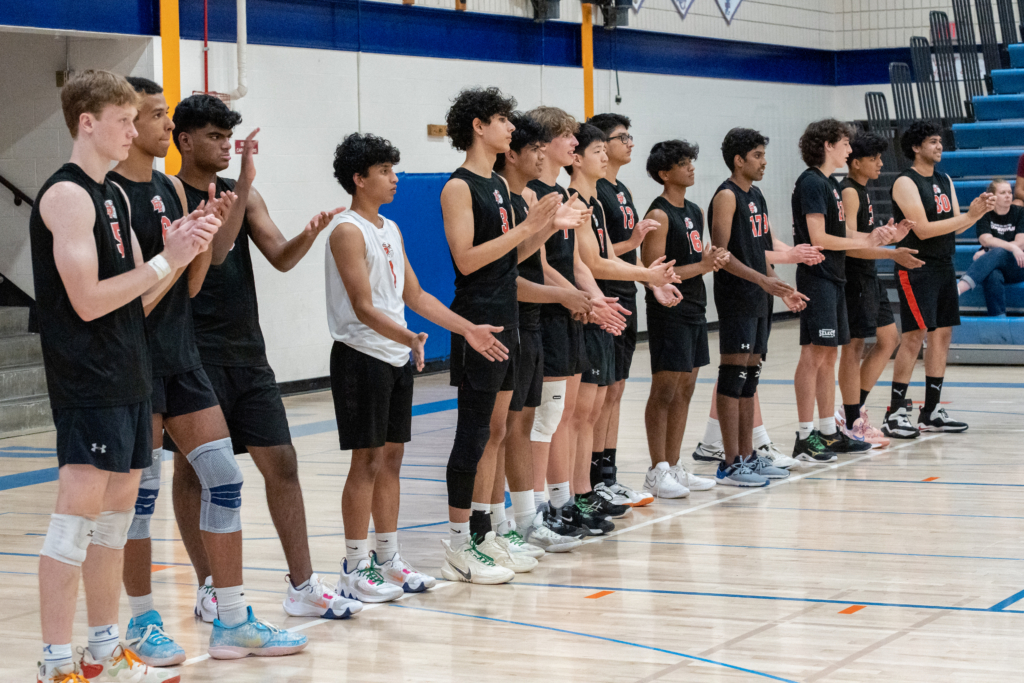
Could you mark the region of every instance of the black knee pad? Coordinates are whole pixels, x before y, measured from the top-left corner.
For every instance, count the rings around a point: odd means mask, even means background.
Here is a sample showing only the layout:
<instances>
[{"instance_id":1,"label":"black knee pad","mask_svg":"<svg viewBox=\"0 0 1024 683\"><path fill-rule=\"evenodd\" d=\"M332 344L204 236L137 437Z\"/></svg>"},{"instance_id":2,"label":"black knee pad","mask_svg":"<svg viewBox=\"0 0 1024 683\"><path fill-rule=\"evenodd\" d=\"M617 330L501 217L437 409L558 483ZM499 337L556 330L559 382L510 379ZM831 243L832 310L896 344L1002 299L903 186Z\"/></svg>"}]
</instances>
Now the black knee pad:
<instances>
[{"instance_id":1,"label":"black knee pad","mask_svg":"<svg viewBox=\"0 0 1024 683\"><path fill-rule=\"evenodd\" d=\"M719 366L718 385L718 393L723 396L738 399L743 397L743 390L747 380L748 368L742 365L726 365L724 364Z\"/></svg>"},{"instance_id":2,"label":"black knee pad","mask_svg":"<svg viewBox=\"0 0 1024 683\"><path fill-rule=\"evenodd\" d=\"M747 371L747 377L741 393L741 398L753 398L756 393L762 365L756 366L748 366Z\"/></svg>"},{"instance_id":3,"label":"black knee pad","mask_svg":"<svg viewBox=\"0 0 1024 683\"><path fill-rule=\"evenodd\" d=\"M496 392L483 392L460 387L458 394L458 418L455 439L447 467L447 481L449 506L460 509L467 509L471 508L473 489L477 466L490 436L490 420L496 398Z\"/></svg>"}]
</instances>

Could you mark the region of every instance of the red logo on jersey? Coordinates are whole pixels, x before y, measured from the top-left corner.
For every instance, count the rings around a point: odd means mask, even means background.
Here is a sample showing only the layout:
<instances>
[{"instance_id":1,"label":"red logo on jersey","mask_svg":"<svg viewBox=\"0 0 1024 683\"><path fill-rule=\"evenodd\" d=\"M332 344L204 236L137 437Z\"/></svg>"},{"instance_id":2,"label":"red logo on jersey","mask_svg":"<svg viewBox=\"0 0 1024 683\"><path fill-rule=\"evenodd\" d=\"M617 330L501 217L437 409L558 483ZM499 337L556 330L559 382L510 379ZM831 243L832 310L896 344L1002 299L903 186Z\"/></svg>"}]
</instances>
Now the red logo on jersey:
<instances>
[{"instance_id":1,"label":"red logo on jersey","mask_svg":"<svg viewBox=\"0 0 1024 683\"><path fill-rule=\"evenodd\" d=\"M757 207L755 203L751 201L748 205L748 208L751 214L756 214L757 212Z\"/></svg>"},{"instance_id":2,"label":"red logo on jersey","mask_svg":"<svg viewBox=\"0 0 1024 683\"><path fill-rule=\"evenodd\" d=\"M382 248L388 260L389 265L391 272L393 276L393 283L396 288L397 286L397 274L395 273L394 266L392 259L394 256L394 249L387 243L383 243Z\"/></svg>"},{"instance_id":3,"label":"red logo on jersey","mask_svg":"<svg viewBox=\"0 0 1024 683\"><path fill-rule=\"evenodd\" d=\"M617 193L616 197L620 204L621 205L625 205L626 201L624 193L620 192L621 193Z\"/></svg>"},{"instance_id":4,"label":"red logo on jersey","mask_svg":"<svg viewBox=\"0 0 1024 683\"><path fill-rule=\"evenodd\" d=\"M941 189L937 184L933 184L933 192L935 195L939 195L943 194Z\"/></svg>"},{"instance_id":5,"label":"red logo on jersey","mask_svg":"<svg viewBox=\"0 0 1024 683\"><path fill-rule=\"evenodd\" d=\"M159 195L155 195L151 200L152 205L155 211L159 213L164 213L166 212L164 203L162 199Z\"/></svg>"},{"instance_id":6,"label":"red logo on jersey","mask_svg":"<svg viewBox=\"0 0 1024 683\"><path fill-rule=\"evenodd\" d=\"M112 200L106 200L104 204L108 218L113 219L117 218L116 212L114 208Z\"/></svg>"},{"instance_id":7,"label":"red logo on jersey","mask_svg":"<svg viewBox=\"0 0 1024 683\"><path fill-rule=\"evenodd\" d=\"M503 200L501 195L499 191L495 189L494 194L495 198L498 205L502 205L503 204Z\"/></svg>"}]
</instances>

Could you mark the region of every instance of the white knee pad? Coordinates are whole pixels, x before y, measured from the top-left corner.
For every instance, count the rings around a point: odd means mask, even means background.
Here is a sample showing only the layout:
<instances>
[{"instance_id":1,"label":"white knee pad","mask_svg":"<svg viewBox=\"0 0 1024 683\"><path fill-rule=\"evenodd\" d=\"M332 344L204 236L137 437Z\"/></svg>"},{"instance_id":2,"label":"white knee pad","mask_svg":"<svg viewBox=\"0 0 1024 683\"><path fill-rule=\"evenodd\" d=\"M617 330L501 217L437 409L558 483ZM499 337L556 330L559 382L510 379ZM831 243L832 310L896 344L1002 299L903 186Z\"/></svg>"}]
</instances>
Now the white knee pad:
<instances>
[{"instance_id":1,"label":"white knee pad","mask_svg":"<svg viewBox=\"0 0 1024 683\"><path fill-rule=\"evenodd\" d=\"M243 477L235 459L231 439L227 438L208 443L197 448L186 457L193 467L202 486L202 497L200 523L201 530L213 533L233 533L241 530L240 516L241 492Z\"/></svg>"},{"instance_id":2,"label":"white knee pad","mask_svg":"<svg viewBox=\"0 0 1024 683\"><path fill-rule=\"evenodd\" d=\"M550 443L562 416L564 409L567 380L556 381L543 383L541 405L536 408L534 421L530 436L531 441Z\"/></svg>"},{"instance_id":3,"label":"white knee pad","mask_svg":"<svg viewBox=\"0 0 1024 683\"><path fill-rule=\"evenodd\" d=\"M40 554L69 565L80 567L86 558L87 550L97 526L95 521L84 517L73 515L53 514L48 529L42 549Z\"/></svg>"},{"instance_id":4,"label":"white knee pad","mask_svg":"<svg viewBox=\"0 0 1024 683\"><path fill-rule=\"evenodd\" d=\"M104 511L97 517L95 530L91 543L101 546L117 550L123 549L125 544L135 511L131 508L123 511Z\"/></svg>"},{"instance_id":5,"label":"white knee pad","mask_svg":"<svg viewBox=\"0 0 1024 683\"><path fill-rule=\"evenodd\" d=\"M132 540L148 539L151 535L150 526L160 488L163 452L162 448L153 450L153 461L150 467L143 470L140 482L137 500L135 504L135 514L130 528L128 532L128 538Z\"/></svg>"}]
</instances>

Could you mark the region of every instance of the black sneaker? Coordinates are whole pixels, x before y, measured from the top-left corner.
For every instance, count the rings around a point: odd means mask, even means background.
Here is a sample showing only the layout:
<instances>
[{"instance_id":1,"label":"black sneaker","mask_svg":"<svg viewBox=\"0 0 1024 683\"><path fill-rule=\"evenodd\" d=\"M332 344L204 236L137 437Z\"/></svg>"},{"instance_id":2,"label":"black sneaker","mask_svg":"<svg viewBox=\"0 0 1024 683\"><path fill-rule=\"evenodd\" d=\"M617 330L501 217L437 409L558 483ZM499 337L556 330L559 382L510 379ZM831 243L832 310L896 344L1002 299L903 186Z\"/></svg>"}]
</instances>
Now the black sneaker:
<instances>
[{"instance_id":1,"label":"black sneaker","mask_svg":"<svg viewBox=\"0 0 1024 683\"><path fill-rule=\"evenodd\" d=\"M917 427L921 431L944 432L957 433L966 431L969 426L965 423L951 420L943 407L939 406L934 409L929 417L927 416L922 408L919 414Z\"/></svg>"},{"instance_id":2,"label":"black sneaker","mask_svg":"<svg viewBox=\"0 0 1024 683\"><path fill-rule=\"evenodd\" d=\"M912 424L908 410L903 406L895 411L888 411L885 416L885 419L881 427L882 434L891 438L904 439L913 439L919 437L920 433L919 429Z\"/></svg>"},{"instance_id":3,"label":"black sneaker","mask_svg":"<svg viewBox=\"0 0 1024 683\"><path fill-rule=\"evenodd\" d=\"M610 498L603 495L596 490L594 490L584 496L589 504L593 506L599 516L617 519L625 516L632 509L627 506L613 503Z\"/></svg>"},{"instance_id":4,"label":"black sneaker","mask_svg":"<svg viewBox=\"0 0 1024 683\"><path fill-rule=\"evenodd\" d=\"M794 446L793 457L801 461L819 463L828 463L836 461L837 457L836 453L828 450L820 438L819 432L815 430L805 439L799 439L799 432L796 433L796 442Z\"/></svg>"},{"instance_id":5,"label":"black sneaker","mask_svg":"<svg viewBox=\"0 0 1024 683\"><path fill-rule=\"evenodd\" d=\"M599 514L596 508L587 501L585 496L576 496L574 501L562 509L564 513L571 508L572 524L584 530L590 535L597 536L611 531L615 528L612 522Z\"/></svg>"},{"instance_id":6,"label":"black sneaker","mask_svg":"<svg viewBox=\"0 0 1024 683\"><path fill-rule=\"evenodd\" d=\"M555 508L549 504L543 512L543 518L544 524L550 531L561 536L573 538L580 538L589 534L586 531L578 527L571 524L571 516L563 516L561 509Z\"/></svg>"},{"instance_id":7,"label":"black sneaker","mask_svg":"<svg viewBox=\"0 0 1024 683\"><path fill-rule=\"evenodd\" d=\"M864 441L860 441L852 439L841 430L837 430L835 434L827 436L819 432L818 436L825 448L835 453L840 454L862 453L871 450L871 444Z\"/></svg>"}]
</instances>

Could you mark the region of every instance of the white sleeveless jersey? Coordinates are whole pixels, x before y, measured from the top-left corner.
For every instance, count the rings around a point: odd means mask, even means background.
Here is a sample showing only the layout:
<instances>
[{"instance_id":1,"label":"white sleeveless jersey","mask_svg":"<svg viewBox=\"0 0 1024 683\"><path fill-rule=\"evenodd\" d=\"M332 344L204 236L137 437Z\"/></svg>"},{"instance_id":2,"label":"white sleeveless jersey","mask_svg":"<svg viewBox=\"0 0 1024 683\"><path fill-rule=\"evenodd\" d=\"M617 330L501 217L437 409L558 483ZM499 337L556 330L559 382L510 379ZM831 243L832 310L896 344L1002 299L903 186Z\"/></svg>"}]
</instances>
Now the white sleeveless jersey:
<instances>
[{"instance_id":1,"label":"white sleeveless jersey","mask_svg":"<svg viewBox=\"0 0 1024 683\"><path fill-rule=\"evenodd\" d=\"M365 245L365 257L372 293L372 302L375 308L403 327L407 327L404 314L405 308L403 298L405 257L401 235L395 223L382 216L384 227L377 227L352 210L347 210L333 218L331 229L341 223L353 223L362 233ZM399 368L409 362L409 347L386 338L359 321L340 275L328 239L326 250L326 290L328 323L333 338L359 351Z\"/></svg>"}]
</instances>

